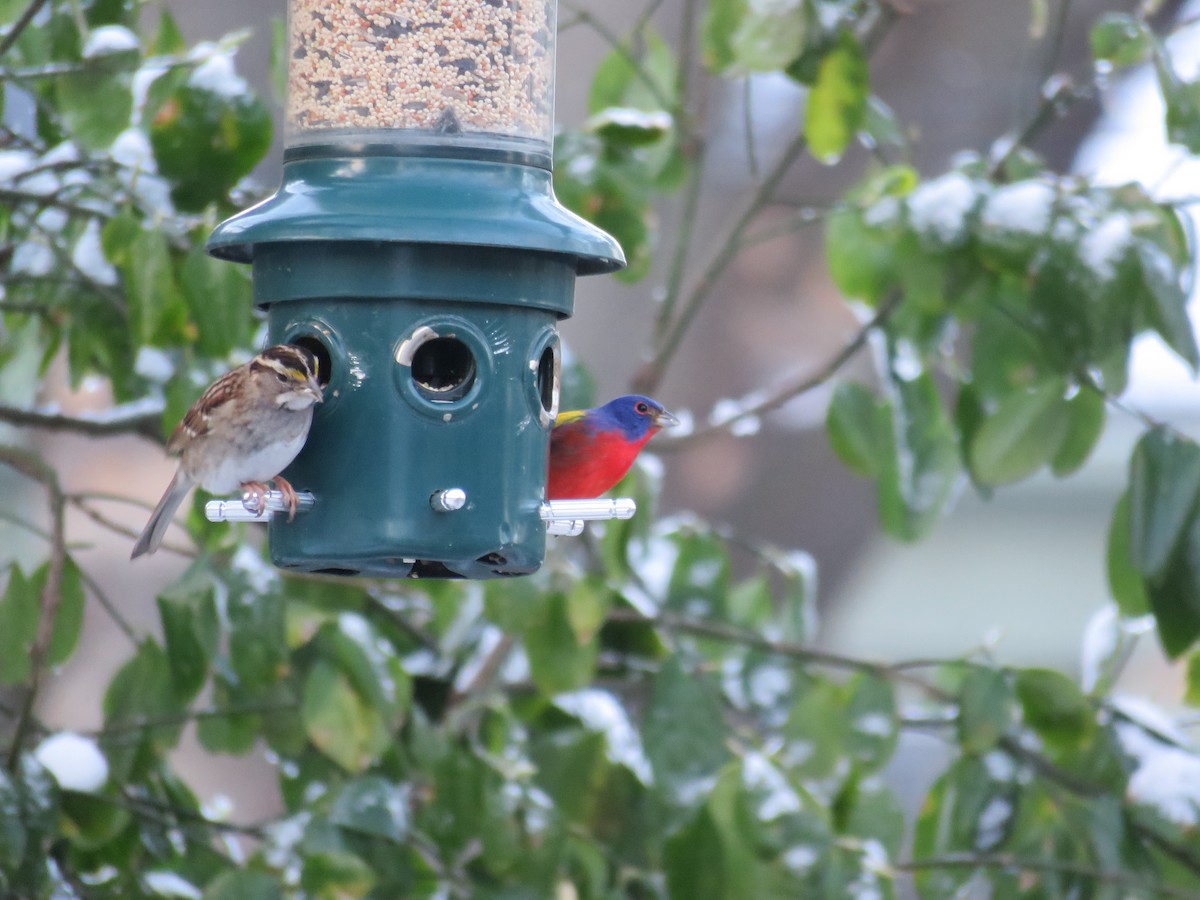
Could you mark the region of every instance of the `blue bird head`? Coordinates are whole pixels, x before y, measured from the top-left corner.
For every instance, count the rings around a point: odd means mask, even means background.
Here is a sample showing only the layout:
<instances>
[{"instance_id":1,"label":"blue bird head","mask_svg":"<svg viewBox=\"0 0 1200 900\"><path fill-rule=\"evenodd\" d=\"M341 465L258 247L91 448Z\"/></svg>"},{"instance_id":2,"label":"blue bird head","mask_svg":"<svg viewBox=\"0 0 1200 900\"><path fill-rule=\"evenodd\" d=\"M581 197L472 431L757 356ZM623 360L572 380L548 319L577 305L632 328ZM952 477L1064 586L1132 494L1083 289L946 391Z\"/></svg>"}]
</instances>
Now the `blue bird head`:
<instances>
[{"instance_id":1,"label":"blue bird head","mask_svg":"<svg viewBox=\"0 0 1200 900\"><path fill-rule=\"evenodd\" d=\"M640 395L627 395L615 398L594 411L596 418L605 424L618 428L628 440L636 442L661 429L679 424L679 420L654 399Z\"/></svg>"}]
</instances>

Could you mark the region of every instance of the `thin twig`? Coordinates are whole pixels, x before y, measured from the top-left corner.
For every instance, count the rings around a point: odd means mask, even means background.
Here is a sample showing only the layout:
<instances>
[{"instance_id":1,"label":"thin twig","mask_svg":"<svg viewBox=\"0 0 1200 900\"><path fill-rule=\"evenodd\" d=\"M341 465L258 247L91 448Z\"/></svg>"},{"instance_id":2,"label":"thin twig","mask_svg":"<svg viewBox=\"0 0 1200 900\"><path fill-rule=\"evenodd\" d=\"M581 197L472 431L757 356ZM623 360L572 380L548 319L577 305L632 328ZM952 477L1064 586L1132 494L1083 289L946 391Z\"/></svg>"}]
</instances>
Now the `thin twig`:
<instances>
[{"instance_id":1,"label":"thin twig","mask_svg":"<svg viewBox=\"0 0 1200 900\"><path fill-rule=\"evenodd\" d=\"M109 518L86 502L83 495L72 494L67 497L68 502L90 519L97 524L121 536L135 539L139 537L140 532ZM195 549L172 543L163 542L159 548L188 559L194 559L197 555ZM114 499L123 499L127 502L139 506L152 507L127 498L110 498Z\"/></svg>"},{"instance_id":2,"label":"thin twig","mask_svg":"<svg viewBox=\"0 0 1200 900\"><path fill-rule=\"evenodd\" d=\"M0 405L0 422L21 426L56 431L69 431L93 437L101 437L128 434L138 435L162 444L163 439L161 422L162 405L141 401L116 408L101 414L72 416L50 411Z\"/></svg>"},{"instance_id":3,"label":"thin twig","mask_svg":"<svg viewBox=\"0 0 1200 900\"><path fill-rule=\"evenodd\" d=\"M141 638L130 622L119 610L117 606L93 577L80 567L78 568L81 579L117 627L123 632L132 643L136 645L140 644Z\"/></svg>"},{"instance_id":4,"label":"thin twig","mask_svg":"<svg viewBox=\"0 0 1200 900\"><path fill-rule=\"evenodd\" d=\"M0 41L0 57L6 54L15 44L18 39L48 0L33 0Z\"/></svg>"},{"instance_id":5,"label":"thin twig","mask_svg":"<svg viewBox=\"0 0 1200 900\"><path fill-rule=\"evenodd\" d=\"M737 423L762 416L783 406L797 397L827 383L866 345L872 332L882 326L902 303L902 296L899 291L893 291L884 300L876 312L837 353L814 372L799 374L781 382L769 391L756 393L753 399L740 406L734 415L677 438L664 438L655 444L656 451L664 452L678 450L729 432Z\"/></svg>"},{"instance_id":6,"label":"thin twig","mask_svg":"<svg viewBox=\"0 0 1200 900\"><path fill-rule=\"evenodd\" d=\"M1085 864L1050 858L1030 858L1013 854L959 853L894 862L891 867L901 871L914 872L936 869L998 869L1024 873L1057 874L1087 878L1097 884L1137 890L1139 896L1156 895L1169 898L1195 898L1195 892L1149 882L1124 870L1099 869Z\"/></svg>"},{"instance_id":7,"label":"thin twig","mask_svg":"<svg viewBox=\"0 0 1200 900\"><path fill-rule=\"evenodd\" d=\"M896 669L887 664L864 660L790 641L772 639L756 632L723 623L666 612L661 612L651 617L630 608L615 608L608 613L607 621L641 624L700 637L729 642L807 663L871 675L882 679L906 683L918 688L924 693L939 701L949 702L953 699L951 695L925 680Z\"/></svg>"},{"instance_id":8,"label":"thin twig","mask_svg":"<svg viewBox=\"0 0 1200 900\"><path fill-rule=\"evenodd\" d=\"M757 216L771 201L778 186L808 145L805 134L797 134L784 149L779 159L753 193L732 226L721 241L710 262L683 301L678 314L662 329L656 329L657 346L651 359L642 368L634 379L634 388L641 393L653 393L660 383L683 337L696 315L709 297L729 265L738 254L743 235Z\"/></svg>"},{"instance_id":9,"label":"thin twig","mask_svg":"<svg viewBox=\"0 0 1200 900\"><path fill-rule=\"evenodd\" d=\"M482 694L494 681L515 645L515 638L510 634L504 633L482 662L479 669L468 685L460 691L456 690L451 695L448 706L453 707L458 705L468 698L475 698Z\"/></svg>"},{"instance_id":10,"label":"thin twig","mask_svg":"<svg viewBox=\"0 0 1200 900\"><path fill-rule=\"evenodd\" d=\"M600 20L589 11L576 5L572 0L563 0L561 5L571 11L579 22L586 24L599 34L611 48L627 61L635 75L645 86L653 98L665 110L677 115L679 110L662 91L641 62L631 51L627 43L622 40Z\"/></svg>"},{"instance_id":11,"label":"thin twig","mask_svg":"<svg viewBox=\"0 0 1200 900\"><path fill-rule=\"evenodd\" d=\"M280 701L246 704L233 707L210 707L186 710L178 714L153 717L141 717L125 720L87 733L97 738L110 738L124 734L137 734L147 730L172 728L195 721L246 715L259 715L298 709L297 702L285 702Z\"/></svg>"}]
</instances>

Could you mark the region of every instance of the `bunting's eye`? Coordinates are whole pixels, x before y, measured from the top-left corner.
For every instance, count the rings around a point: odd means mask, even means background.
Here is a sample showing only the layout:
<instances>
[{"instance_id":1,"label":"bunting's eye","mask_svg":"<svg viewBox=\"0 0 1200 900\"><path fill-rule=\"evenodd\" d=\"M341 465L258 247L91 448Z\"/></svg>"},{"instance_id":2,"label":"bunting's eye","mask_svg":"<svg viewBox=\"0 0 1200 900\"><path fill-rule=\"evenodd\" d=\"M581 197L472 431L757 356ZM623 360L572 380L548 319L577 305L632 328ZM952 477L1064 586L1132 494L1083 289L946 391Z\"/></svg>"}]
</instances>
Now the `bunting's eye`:
<instances>
[{"instance_id":1,"label":"bunting's eye","mask_svg":"<svg viewBox=\"0 0 1200 900\"><path fill-rule=\"evenodd\" d=\"M635 408L636 412L640 414L645 415L649 413L649 406L644 402L640 401L636 403Z\"/></svg>"}]
</instances>

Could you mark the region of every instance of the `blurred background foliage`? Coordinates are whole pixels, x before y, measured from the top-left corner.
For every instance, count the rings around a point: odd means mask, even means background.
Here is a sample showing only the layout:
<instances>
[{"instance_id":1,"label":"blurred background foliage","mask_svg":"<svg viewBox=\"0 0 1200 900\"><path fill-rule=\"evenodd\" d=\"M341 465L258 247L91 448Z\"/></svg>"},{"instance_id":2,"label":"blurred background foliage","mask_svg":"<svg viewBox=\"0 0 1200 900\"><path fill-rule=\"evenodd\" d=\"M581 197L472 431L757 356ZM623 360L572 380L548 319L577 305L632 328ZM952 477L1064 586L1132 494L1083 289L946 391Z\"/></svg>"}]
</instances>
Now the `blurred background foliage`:
<instances>
[{"instance_id":1,"label":"blurred background foliage","mask_svg":"<svg viewBox=\"0 0 1200 900\"><path fill-rule=\"evenodd\" d=\"M817 644L813 558L687 511L659 514L659 467L642 466L623 488L639 500L639 517L553 544L545 569L531 578L483 583L341 580L280 574L265 562L256 531L203 522L198 499L170 548L188 563L158 594L155 621L139 624L101 580L80 523L129 538L125 497L78 490L37 435L82 435L84 457L100 439L125 434L158 445L207 383L262 342L245 268L210 260L202 246L213 225L265 192L248 178L271 149L272 111L233 63L244 34L191 45L169 13L123 0L2 0L0 166L0 455L10 496L0 628L0 894L25 897L857 897L1188 897L1200 891L1200 759L1180 720L1114 691L1138 638L1152 629L1166 655L1186 661L1188 700L1200 700L1200 447L1178 427L1123 402L1133 340L1150 332L1194 372L1200 360L1186 308L1196 254L1184 200L1166 203L1141 184L1104 185L1037 154L1037 140L1127 68L1153 70L1169 141L1200 154L1200 85L1174 61L1167 41L1191 22L1151 3L1089 6L1085 66L1031 87L1024 120L983 149L965 147L935 173L915 165L920 138L879 95L872 60L903 20L936 16L939 6L862 0L679 0L614 23L602 4L562 1L560 27L593 31L607 44L580 117L556 141L556 190L563 201L620 238L631 264L621 277L655 301L633 387L661 394L705 306L737 303L720 288L726 271L761 243L821 226L829 276L857 316L855 327L807 366L765 381L662 446L673 455L730 434L754 441L761 417L825 390L827 438L846 468L874 484L880 527L904 542L926 538L963 487L986 497L1043 472L1066 478L1087 461L1112 415L1140 429L1109 531L1106 572L1113 600L1087 626L1081 680L1049 668L1000 664L986 645L954 658L874 660ZM721 118L705 105L715 85L742 85L747 108L761 75L782 80L804 100L782 139L758 147L748 126L742 155L750 180L704 247L695 228ZM208 757L256 755L277 787L273 813L249 822L181 777L175 752L186 732ZM83 653L84 622L103 617L122 649L98 714L65 721L42 702L55 673ZM838 197L768 217L791 171L815 161L847 186ZM914 733L934 737L937 773L917 808L907 808L898 750ZM1057 65L1071 3L1029 0L1023 33ZM56 378L65 390L101 392L103 409L75 411L45 403ZM565 379L565 406L590 402L594 377L577 365ZM875 374L850 366L874 350Z\"/></svg>"}]
</instances>

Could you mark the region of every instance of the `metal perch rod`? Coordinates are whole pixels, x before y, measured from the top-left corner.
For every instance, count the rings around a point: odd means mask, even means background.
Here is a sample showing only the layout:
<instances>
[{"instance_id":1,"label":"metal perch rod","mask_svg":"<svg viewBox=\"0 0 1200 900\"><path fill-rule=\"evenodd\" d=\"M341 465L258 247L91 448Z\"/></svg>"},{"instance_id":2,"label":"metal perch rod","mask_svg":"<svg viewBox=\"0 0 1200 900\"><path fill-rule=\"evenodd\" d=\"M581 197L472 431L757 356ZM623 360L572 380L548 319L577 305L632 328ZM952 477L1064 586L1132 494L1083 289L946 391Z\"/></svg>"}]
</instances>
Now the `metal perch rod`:
<instances>
[{"instance_id":1,"label":"metal perch rod","mask_svg":"<svg viewBox=\"0 0 1200 900\"><path fill-rule=\"evenodd\" d=\"M597 521L632 518L636 511L636 502L627 498L606 499L560 500L548 501L539 507L539 517L547 524L547 534L569 536L578 535L584 530L586 521ZM271 514L287 512L288 508L281 491L268 491L265 495L265 512L259 512L242 499L210 500L205 507L206 518L212 522L266 522ZM298 492L297 497L297 513L310 511L315 506L315 498L311 492Z\"/></svg>"}]
</instances>

